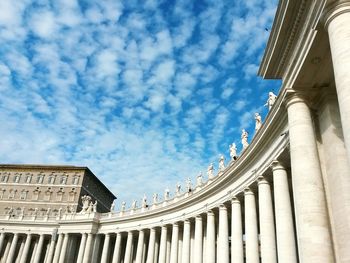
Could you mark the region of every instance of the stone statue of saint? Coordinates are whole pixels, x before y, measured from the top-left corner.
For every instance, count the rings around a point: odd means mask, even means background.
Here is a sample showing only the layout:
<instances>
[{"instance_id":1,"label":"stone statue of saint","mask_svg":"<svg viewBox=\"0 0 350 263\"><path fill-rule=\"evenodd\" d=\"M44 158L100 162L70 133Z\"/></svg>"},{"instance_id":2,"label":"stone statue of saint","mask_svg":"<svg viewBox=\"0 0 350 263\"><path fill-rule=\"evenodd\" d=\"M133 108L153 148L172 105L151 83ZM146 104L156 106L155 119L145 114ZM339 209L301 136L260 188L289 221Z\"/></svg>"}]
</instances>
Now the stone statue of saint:
<instances>
[{"instance_id":1,"label":"stone statue of saint","mask_svg":"<svg viewBox=\"0 0 350 263\"><path fill-rule=\"evenodd\" d=\"M158 202L158 195L159 194L155 193L153 195L153 204L159 203Z\"/></svg>"},{"instance_id":2,"label":"stone statue of saint","mask_svg":"<svg viewBox=\"0 0 350 263\"><path fill-rule=\"evenodd\" d=\"M132 210L135 210L137 207L137 201L135 200L133 200L131 207Z\"/></svg>"},{"instance_id":3,"label":"stone statue of saint","mask_svg":"<svg viewBox=\"0 0 350 263\"><path fill-rule=\"evenodd\" d=\"M115 201L113 200L111 204L110 211L112 214L114 212L115 208Z\"/></svg>"},{"instance_id":4,"label":"stone statue of saint","mask_svg":"<svg viewBox=\"0 0 350 263\"><path fill-rule=\"evenodd\" d=\"M91 213L93 210L93 204L94 203L90 202L87 210L87 213Z\"/></svg>"},{"instance_id":5,"label":"stone statue of saint","mask_svg":"<svg viewBox=\"0 0 350 263\"><path fill-rule=\"evenodd\" d=\"M181 185L179 181L176 186L175 192L176 196L179 196L181 193Z\"/></svg>"},{"instance_id":6,"label":"stone statue of saint","mask_svg":"<svg viewBox=\"0 0 350 263\"><path fill-rule=\"evenodd\" d=\"M196 185L199 186L201 186L203 183L203 177L202 172L200 172L197 177L196 181Z\"/></svg>"},{"instance_id":7,"label":"stone statue of saint","mask_svg":"<svg viewBox=\"0 0 350 263\"><path fill-rule=\"evenodd\" d=\"M126 209L126 203L124 200L121 205L121 212L124 212ZM114 210L114 206L112 211L112 209L111 208L111 212ZM114 202L113 203L114 205Z\"/></svg>"},{"instance_id":8,"label":"stone statue of saint","mask_svg":"<svg viewBox=\"0 0 350 263\"><path fill-rule=\"evenodd\" d=\"M208 178L209 180L214 178L214 168L213 163L211 163L208 168L207 171Z\"/></svg>"},{"instance_id":9,"label":"stone statue of saint","mask_svg":"<svg viewBox=\"0 0 350 263\"><path fill-rule=\"evenodd\" d=\"M269 92L269 97L265 105L263 106L267 106L269 107L269 111L271 109L275 102L277 98L277 97L273 92Z\"/></svg>"},{"instance_id":10,"label":"stone statue of saint","mask_svg":"<svg viewBox=\"0 0 350 263\"><path fill-rule=\"evenodd\" d=\"M93 212L96 213L97 211L97 200L95 200L95 202L93 204Z\"/></svg>"},{"instance_id":11,"label":"stone statue of saint","mask_svg":"<svg viewBox=\"0 0 350 263\"><path fill-rule=\"evenodd\" d=\"M222 171L220 172L224 171L225 167L224 160L225 162L225 159L223 155L221 155L219 161L219 171Z\"/></svg>"},{"instance_id":12,"label":"stone statue of saint","mask_svg":"<svg viewBox=\"0 0 350 263\"><path fill-rule=\"evenodd\" d=\"M145 194L144 195L142 199L142 208L146 208L147 206L147 198Z\"/></svg>"},{"instance_id":13,"label":"stone statue of saint","mask_svg":"<svg viewBox=\"0 0 350 263\"><path fill-rule=\"evenodd\" d=\"M84 212L88 210L90 204L91 198L90 196L86 195L85 195L81 197L82 203L82 208L81 212Z\"/></svg>"},{"instance_id":14,"label":"stone statue of saint","mask_svg":"<svg viewBox=\"0 0 350 263\"><path fill-rule=\"evenodd\" d=\"M255 132L256 132L260 129L262 125L262 121L261 117L259 113L255 113Z\"/></svg>"},{"instance_id":15,"label":"stone statue of saint","mask_svg":"<svg viewBox=\"0 0 350 263\"><path fill-rule=\"evenodd\" d=\"M237 158L237 148L235 143L232 143L230 146L230 154L231 160L236 160Z\"/></svg>"},{"instance_id":16,"label":"stone statue of saint","mask_svg":"<svg viewBox=\"0 0 350 263\"><path fill-rule=\"evenodd\" d=\"M170 191L167 187L164 192L164 200L168 200L170 197Z\"/></svg>"},{"instance_id":17,"label":"stone statue of saint","mask_svg":"<svg viewBox=\"0 0 350 263\"><path fill-rule=\"evenodd\" d=\"M186 181L186 190L187 192L191 192L192 190L192 185L191 180L189 177Z\"/></svg>"},{"instance_id":18,"label":"stone statue of saint","mask_svg":"<svg viewBox=\"0 0 350 263\"><path fill-rule=\"evenodd\" d=\"M249 132L245 131L245 129L242 129L241 140L243 148L243 150L247 148L249 146L248 139L248 133Z\"/></svg>"}]
</instances>

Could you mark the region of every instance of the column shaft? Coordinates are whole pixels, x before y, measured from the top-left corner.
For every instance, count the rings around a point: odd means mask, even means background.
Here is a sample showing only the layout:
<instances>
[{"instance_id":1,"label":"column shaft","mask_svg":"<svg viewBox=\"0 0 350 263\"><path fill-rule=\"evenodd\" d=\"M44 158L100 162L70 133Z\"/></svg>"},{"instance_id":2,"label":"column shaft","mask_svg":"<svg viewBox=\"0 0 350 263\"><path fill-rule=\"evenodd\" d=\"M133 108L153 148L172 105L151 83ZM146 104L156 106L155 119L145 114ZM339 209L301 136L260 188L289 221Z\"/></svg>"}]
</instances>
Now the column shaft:
<instances>
[{"instance_id":1,"label":"column shaft","mask_svg":"<svg viewBox=\"0 0 350 263\"><path fill-rule=\"evenodd\" d=\"M275 161L272 165L273 173L274 200L275 208L276 228L278 261L280 262L293 263L297 263L297 255L295 237L293 218L290 194L289 190L287 173L285 169L279 162Z\"/></svg>"},{"instance_id":2,"label":"column shaft","mask_svg":"<svg viewBox=\"0 0 350 263\"><path fill-rule=\"evenodd\" d=\"M202 218L201 216L197 216L195 219L195 228L194 247L194 263L202 263L203 257L203 225Z\"/></svg>"},{"instance_id":3,"label":"column shaft","mask_svg":"<svg viewBox=\"0 0 350 263\"><path fill-rule=\"evenodd\" d=\"M86 233L82 233L79 249L77 261L77 263L81 263L83 259L86 243L87 238L87 234Z\"/></svg>"},{"instance_id":4,"label":"column shaft","mask_svg":"<svg viewBox=\"0 0 350 263\"><path fill-rule=\"evenodd\" d=\"M21 257L20 263L25 263L27 260L28 255L30 247L32 236L32 234L28 234L26 238L25 243L24 249L22 254Z\"/></svg>"},{"instance_id":5,"label":"column shaft","mask_svg":"<svg viewBox=\"0 0 350 263\"><path fill-rule=\"evenodd\" d=\"M61 234L59 234L58 240L55 250L53 261L53 263L57 263L59 262L60 252L61 254L61 249L63 241L64 235L62 232Z\"/></svg>"},{"instance_id":6,"label":"column shaft","mask_svg":"<svg viewBox=\"0 0 350 263\"><path fill-rule=\"evenodd\" d=\"M86 246L85 247L83 259L83 263L89 263L91 260L91 254L93 242L93 235L92 233L88 233L87 236Z\"/></svg>"},{"instance_id":7,"label":"column shaft","mask_svg":"<svg viewBox=\"0 0 350 263\"><path fill-rule=\"evenodd\" d=\"M287 102L291 160L292 178L295 206L299 254L299 260L302 262L315 262L319 263L324 262L330 263L334 261L332 242L330 233L327 206L326 203L325 194L316 141L310 109L302 98L296 94L288 98ZM322 250L319 249L322 243Z\"/></svg>"},{"instance_id":8,"label":"column shaft","mask_svg":"<svg viewBox=\"0 0 350 263\"><path fill-rule=\"evenodd\" d=\"M243 240L242 221L241 206L240 202L237 198L233 198L231 204L232 213L231 218L231 263L243 263L244 261L243 244Z\"/></svg>"},{"instance_id":9,"label":"column shaft","mask_svg":"<svg viewBox=\"0 0 350 263\"><path fill-rule=\"evenodd\" d=\"M6 263L12 263L14 261L15 257L15 253L17 245L18 239L18 233L15 233L12 240L9 252Z\"/></svg>"},{"instance_id":10,"label":"column shaft","mask_svg":"<svg viewBox=\"0 0 350 263\"><path fill-rule=\"evenodd\" d=\"M131 231L129 232L128 233L126 247L125 252L124 263L131 263L132 261L132 252L133 238L133 234Z\"/></svg>"},{"instance_id":11,"label":"column shaft","mask_svg":"<svg viewBox=\"0 0 350 263\"><path fill-rule=\"evenodd\" d=\"M67 232L64 236L62 247L59 259L59 263L64 263L65 261L67 250L68 245L69 235Z\"/></svg>"},{"instance_id":12,"label":"column shaft","mask_svg":"<svg viewBox=\"0 0 350 263\"><path fill-rule=\"evenodd\" d=\"M258 232L257 221L256 206L254 193L248 188L244 191L245 207L245 226L246 248L246 263L259 263L259 249Z\"/></svg>"},{"instance_id":13,"label":"column shaft","mask_svg":"<svg viewBox=\"0 0 350 263\"><path fill-rule=\"evenodd\" d=\"M190 248L191 230L191 224L189 220L185 220L184 222L183 235L183 239L182 258L182 263L190 263Z\"/></svg>"},{"instance_id":14,"label":"column shaft","mask_svg":"<svg viewBox=\"0 0 350 263\"><path fill-rule=\"evenodd\" d=\"M4 244L5 236L6 234L3 232L2 231L0 238L0 251L1 253Z\"/></svg>"},{"instance_id":15,"label":"column shaft","mask_svg":"<svg viewBox=\"0 0 350 263\"><path fill-rule=\"evenodd\" d=\"M166 254L167 236L167 228L166 226L162 226L161 231L161 235L159 257L159 263L166 263Z\"/></svg>"},{"instance_id":16,"label":"column shaft","mask_svg":"<svg viewBox=\"0 0 350 263\"><path fill-rule=\"evenodd\" d=\"M150 235L148 248L147 259L146 263L152 263L154 262L155 246L156 235L156 231L153 227L151 230L150 228Z\"/></svg>"},{"instance_id":17,"label":"column shaft","mask_svg":"<svg viewBox=\"0 0 350 263\"><path fill-rule=\"evenodd\" d=\"M56 242L53 235L51 235L51 241L49 246L48 255L46 261L47 263L51 263L53 260L54 253L55 249L55 244Z\"/></svg>"},{"instance_id":18,"label":"column shaft","mask_svg":"<svg viewBox=\"0 0 350 263\"><path fill-rule=\"evenodd\" d=\"M107 263L109 251L110 235L108 232L105 236L105 238L103 246L101 261L101 263Z\"/></svg>"},{"instance_id":19,"label":"column shaft","mask_svg":"<svg viewBox=\"0 0 350 263\"><path fill-rule=\"evenodd\" d=\"M171 248L170 263L177 263L178 261L178 246L179 238L178 240L179 234L179 228L178 223L174 223L172 227L172 233Z\"/></svg>"},{"instance_id":20,"label":"column shaft","mask_svg":"<svg viewBox=\"0 0 350 263\"><path fill-rule=\"evenodd\" d=\"M44 236L45 235L41 234L38 241L38 244L34 258L34 263L39 263L40 261L41 256L43 248L44 240Z\"/></svg>"},{"instance_id":21,"label":"column shaft","mask_svg":"<svg viewBox=\"0 0 350 263\"><path fill-rule=\"evenodd\" d=\"M216 261L216 256L215 258L216 252L216 242L215 223L215 216L214 212L210 210L207 214L207 225L206 244L207 242L206 249L206 262L209 263L215 263Z\"/></svg>"},{"instance_id":22,"label":"column shaft","mask_svg":"<svg viewBox=\"0 0 350 263\"><path fill-rule=\"evenodd\" d=\"M139 233L137 245L136 256L136 263L142 263L143 254L144 242L144 230L140 230Z\"/></svg>"},{"instance_id":23,"label":"column shaft","mask_svg":"<svg viewBox=\"0 0 350 263\"><path fill-rule=\"evenodd\" d=\"M114 248L113 259L112 263L118 263L120 262L121 252L121 240L122 238L121 233L118 232L116 235L115 247Z\"/></svg>"},{"instance_id":24,"label":"column shaft","mask_svg":"<svg viewBox=\"0 0 350 263\"><path fill-rule=\"evenodd\" d=\"M272 202L271 191L269 183L263 178L259 178L258 187L259 218L260 230L260 239L261 247L260 245L261 257L261 263L277 263L276 244L275 236L274 217Z\"/></svg>"},{"instance_id":25,"label":"column shaft","mask_svg":"<svg viewBox=\"0 0 350 263\"><path fill-rule=\"evenodd\" d=\"M228 234L229 236L228 221L228 216L227 209L224 205L220 205L219 210L219 223L218 244L218 260L219 258L221 263L229 263L229 239Z\"/></svg>"}]
</instances>

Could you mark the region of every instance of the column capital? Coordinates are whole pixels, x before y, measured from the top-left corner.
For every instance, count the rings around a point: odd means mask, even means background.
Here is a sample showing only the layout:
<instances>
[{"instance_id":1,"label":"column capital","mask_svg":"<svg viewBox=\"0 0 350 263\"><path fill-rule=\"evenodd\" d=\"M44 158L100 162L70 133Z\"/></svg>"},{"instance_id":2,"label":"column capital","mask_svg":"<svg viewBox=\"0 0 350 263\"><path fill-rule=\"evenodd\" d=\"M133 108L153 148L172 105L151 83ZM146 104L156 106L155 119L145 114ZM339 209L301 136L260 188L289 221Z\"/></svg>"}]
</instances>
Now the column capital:
<instances>
[{"instance_id":1,"label":"column capital","mask_svg":"<svg viewBox=\"0 0 350 263\"><path fill-rule=\"evenodd\" d=\"M269 183L264 176L259 176L257 180L258 181L258 185L264 184L268 184L269 186Z\"/></svg>"},{"instance_id":2,"label":"column capital","mask_svg":"<svg viewBox=\"0 0 350 263\"><path fill-rule=\"evenodd\" d=\"M227 210L226 206L224 204L220 204L219 206L219 210Z\"/></svg>"},{"instance_id":3,"label":"column capital","mask_svg":"<svg viewBox=\"0 0 350 263\"><path fill-rule=\"evenodd\" d=\"M254 194L250 187L248 187L244 189L244 195L254 195Z\"/></svg>"},{"instance_id":4,"label":"column capital","mask_svg":"<svg viewBox=\"0 0 350 263\"><path fill-rule=\"evenodd\" d=\"M324 25L325 29L328 30L328 27L332 20L338 16L345 13L350 12L350 1L342 1L342 2L338 0L326 7L322 18Z\"/></svg>"},{"instance_id":5,"label":"column capital","mask_svg":"<svg viewBox=\"0 0 350 263\"><path fill-rule=\"evenodd\" d=\"M207 216L214 216L215 215L213 211L214 210L208 210L207 212Z\"/></svg>"},{"instance_id":6,"label":"column capital","mask_svg":"<svg viewBox=\"0 0 350 263\"><path fill-rule=\"evenodd\" d=\"M178 227L179 226L178 222L174 222L172 225L174 226L172 227Z\"/></svg>"},{"instance_id":7,"label":"column capital","mask_svg":"<svg viewBox=\"0 0 350 263\"><path fill-rule=\"evenodd\" d=\"M231 204L237 203L241 204L240 203L239 199L235 196L233 196L231 200Z\"/></svg>"},{"instance_id":8,"label":"column capital","mask_svg":"<svg viewBox=\"0 0 350 263\"><path fill-rule=\"evenodd\" d=\"M286 170L286 168L277 160L273 160L270 165L270 166L272 170L272 171L281 170Z\"/></svg>"},{"instance_id":9,"label":"column capital","mask_svg":"<svg viewBox=\"0 0 350 263\"><path fill-rule=\"evenodd\" d=\"M305 94L304 94L299 91L297 91L293 89L289 89L286 91L285 100L285 104L287 108L293 104L298 103L302 103L306 104L306 98Z\"/></svg>"},{"instance_id":10,"label":"column capital","mask_svg":"<svg viewBox=\"0 0 350 263\"><path fill-rule=\"evenodd\" d=\"M199 221L200 220L201 221L202 220L202 216L201 215L197 215L195 218L196 222L198 220Z\"/></svg>"}]
</instances>

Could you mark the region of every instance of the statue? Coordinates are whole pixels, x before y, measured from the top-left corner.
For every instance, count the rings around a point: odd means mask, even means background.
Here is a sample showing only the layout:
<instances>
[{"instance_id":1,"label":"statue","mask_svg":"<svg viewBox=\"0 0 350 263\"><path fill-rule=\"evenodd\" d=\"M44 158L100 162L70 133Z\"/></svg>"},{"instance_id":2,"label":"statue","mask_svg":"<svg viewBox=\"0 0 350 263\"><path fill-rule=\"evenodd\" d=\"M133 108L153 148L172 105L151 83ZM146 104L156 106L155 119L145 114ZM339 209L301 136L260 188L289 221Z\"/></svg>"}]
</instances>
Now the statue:
<instances>
[{"instance_id":1,"label":"statue","mask_svg":"<svg viewBox=\"0 0 350 263\"><path fill-rule=\"evenodd\" d=\"M93 204L94 203L90 202L87 210L87 213L91 213L93 210Z\"/></svg>"},{"instance_id":2,"label":"statue","mask_svg":"<svg viewBox=\"0 0 350 263\"><path fill-rule=\"evenodd\" d=\"M60 218L62 215L62 208L61 206L58 210L58 217Z\"/></svg>"},{"instance_id":3,"label":"statue","mask_svg":"<svg viewBox=\"0 0 350 263\"><path fill-rule=\"evenodd\" d=\"M124 200L121 205L121 212L124 212L126 209L126 203ZM114 211L114 206L113 207L113 211L111 208L111 212ZM112 205L114 205L114 203L113 201Z\"/></svg>"},{"instance_id":4,"label":"statue","mask_svg":"<svg viewBox=\"0 0 350 263\"><path fill-rule=\"evenodd\" d=\"M186 188L187 192L191 192L192 190L192 185L191 180L189 177L186 181Z\"/></svg>"},{"instance_id":5,"label":"statue","mask_svg":"<svg viewBox=\"0 0 350 263\"><path fill-rule=\"evenodd\" d=\"M35 208L34 211L33 215L36 216L38 215L38 210L39 212L38 208Z\"/></svg>"},{"instance_id":6,"label":"statue","mask_svg":"<svg viewBox=\"0 0 350 263\"><path fill-rule=\"evenodd\" d=\"M164 200L168 200L170 197L170 190L167 188L166 187L164 194Z\"/></svg>"},{"instance_id":7,"label":"statue","mask_svg":"<svg viewBox=\"0 0 350 263\"><path fill-rule=\"evenodd\" d=\"M260 129L262 125L262 121L261 117L259 113L255 113L255 132L256 132Z\"/></svg>"},{"instance_id":8,"label":"statue","mask_svg":"<svg viewBox=\"0 0 350 263\"><path fill-rule=\"evenodd\" d=\"M231 160L234 160L234 162L237 158L237 148L235 143L232 143L230 146L230 154Z\"/></svg>"},{"instance_id":9,"label":"statue","mask_svg":"<svg viewBox=\"0 0 350 263\"><path fill-rule=\"evenodd\" d=\"M131 207L132 210L135 210L137 207L137 201L135 200L133 200Z\"/></svg>"},{"instance_id":10,"label":"statue","mask_svg":"<svg viewBox=\"0 0 350 263\"><path fill-rule=\"evenodd\" d=\"M199 186L201 186L203 183L203 177L202 172L200 172L197 177L196 185Z\"/></svg>"},{"instance_id":11,"label":"statue","mask_svg":"<svg viewBox=\"0 0 350 263\"><path fill-rule=\"evenodd\" d=\"M112 213L113 213L115 208L115 204L114 199L111 204L110 211Z\"/></svg>"},{"instance_id":12,"label":"statue","mask_svg":"<svg viewBox=\"0 0 350 263\"><path fill-rule=\"evenodd\" d=\"M145 194L144 195L142 199L142 208L146 208L147 206L147 198Z\"/></svg>"},{"instance_id":13,"label":"statue","mask_svg":"<svg viewBox=\"0 0 350 263\"><path fill-rule=\"evenodd\" d=\"M96 213L97 211L97 200L95 200L95 202L93 204L93 212Z\"/></svg>"},{"instance_id":14,"label":"statue","mask_svg":"<svg viewBox=\"0 0 350 263\"><path fill-rule=\"evenodd\" d=\"M155 193L153 195L153 204L159 203L158 202L158 195L159 194Z\"/></svg>"},{"instance_id":15,"label":"statue","mask_svg":"<svg viewBox=\"0 0 350 263\"><path fill-rule=\"evenodd\" d=\"M244 151L249 145L248 140L248 133L249 132L245 131L245 129L242 129L241 139L243 148Z\"/></svg>"},{"instance_id":16,"label":"statue","mask_svg":"<svg viewBox=\"0 0 350 263\"><path fill-rule=\"evenodd\" d=\"M207 171L208 179L210 180L214 178L214 168L213 163L211 163L208 168Z\"/></svg>"},{"instance_id":17,"label":"statue","mask_svg":"<svg viewBox=\"0 0 350 263\"><path fill-rule=\"evenodd\" d=\"M225 167L224 161L225 159L223 155L221 155L219 161L219 170L220 172L224 171Z\"/></svg>"},{"instance_id":18,"label":"statue","mask_svg":"<svg viewBox=\"0 0 350 263\"><path fill-rule=\"evenodd\" d=\"M270 111L275 102L277 98L277 97L273 92L269 92L269 97L265 105L263 106L268 106L269 108Z\"/></svg>"},{"instance_id":19,"label":"statue","mask_svg":"<svg viewBox=\"0 0 350 263\"><path fill-rule=\"evenodd\" d=\"M176 191L175 189L176 196L179 196L181 193L181 185L179 181L176 186Z\"/></svg>"},{"instance_id":20,"label":"statue","mask_svg":"<svg viewBox=\"0 0 350 263\"><path fill-rule=\"evenodd\" d=\"M91 201L91 197L87 195L85 195L81 197L82 203L82 208L81 212L86 212L88 209Z\"/></svg>"},{"instance_id":21,"label":"statue","mask_svg":"<svg viewBox=\"0 0 350 263\"><path fill-rule=\"evenodd\" d=\"M7 215L11 215L15 212L14 211L13 207L9 207L9 209L7 213L9 214Z\"/></svg>"},{"instance_id":22,"label":"statue","mask_svg":"<svg viewBox=\"0 0 350 263\"><path fill-rule=\"evenodd\" d=\"M48 217L50 215L50 212L51 212L51 208L48 208L46 212L46 216ZM23 208L22 208L23 209ZM22 211L23 211L23 210Z\"/></svg>"}]
</instances>

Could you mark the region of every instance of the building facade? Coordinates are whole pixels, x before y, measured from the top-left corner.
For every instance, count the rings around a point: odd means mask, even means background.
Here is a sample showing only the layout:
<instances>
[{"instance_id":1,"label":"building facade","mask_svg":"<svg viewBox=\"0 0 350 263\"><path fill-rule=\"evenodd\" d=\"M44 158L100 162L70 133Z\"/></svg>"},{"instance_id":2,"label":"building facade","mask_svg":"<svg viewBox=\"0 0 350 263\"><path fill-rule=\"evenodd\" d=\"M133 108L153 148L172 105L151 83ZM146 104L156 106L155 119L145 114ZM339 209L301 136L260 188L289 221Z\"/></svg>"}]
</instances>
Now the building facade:
<instances>
[{"instance_id":1,"label":"building facade","mask_svg":"<svg viewBox=\"0 0 350 263\"><path fill-rule=\"evenodd\" d=\"M92 212L86 213L67 213L54 218L25 215L21 217L0 216L0 254L2 262L58 262L169 263L198 263L273 262L292 263L299 262L316 263L350 262L350 43L350 1L315 0L311 1L298 0L292 1L281 0L279 4L268 44L258 74L265 78L279 78L283 80L281 90L264 123L250 143L236 160L232 160L216 175L203 182L199 180L192 190L177 194L170 198L167 191L162 201L155 199L148 205L144 202L140 208L125 209L123 205L121 211L105 213Z\"/></svg>"}]
</instances>

